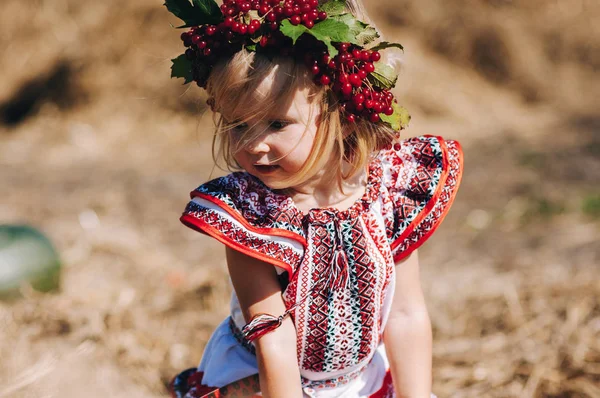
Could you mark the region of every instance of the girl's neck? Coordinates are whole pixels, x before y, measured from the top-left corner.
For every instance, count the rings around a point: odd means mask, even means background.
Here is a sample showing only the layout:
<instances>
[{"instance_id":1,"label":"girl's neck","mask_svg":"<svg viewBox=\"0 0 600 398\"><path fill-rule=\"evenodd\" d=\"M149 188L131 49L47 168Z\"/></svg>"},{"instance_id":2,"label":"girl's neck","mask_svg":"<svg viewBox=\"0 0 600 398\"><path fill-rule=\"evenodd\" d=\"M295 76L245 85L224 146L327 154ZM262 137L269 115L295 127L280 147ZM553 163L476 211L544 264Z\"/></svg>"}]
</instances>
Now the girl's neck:
<instances>
[{"instance_id":1,"label":"girl's neck","mask_svg":"<svg viewBox=\"0 0 600 398\"><path fill-rule=\"evenodd\" d=\"M348 209L357 201L364 196L367 184L367 170L360 172L342 181L342 185L343 193L339 188L337 182L322 179L326 172L323 171L313 178L300 186L292 190L288 193L299 210L306 214L312 209L319 208L334 208L342 211Z\"/></svg>"}]
</instances>

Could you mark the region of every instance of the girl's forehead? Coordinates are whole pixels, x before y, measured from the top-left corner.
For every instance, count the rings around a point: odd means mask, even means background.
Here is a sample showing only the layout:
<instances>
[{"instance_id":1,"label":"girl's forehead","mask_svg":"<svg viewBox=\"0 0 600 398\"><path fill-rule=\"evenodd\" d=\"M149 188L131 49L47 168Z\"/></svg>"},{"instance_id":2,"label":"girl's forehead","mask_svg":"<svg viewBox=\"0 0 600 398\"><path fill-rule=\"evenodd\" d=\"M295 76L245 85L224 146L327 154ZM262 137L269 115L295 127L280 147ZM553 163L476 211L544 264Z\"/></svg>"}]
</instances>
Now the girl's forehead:
<instances>
[{"instance_id":1,"label":"girl's forehead","mask_svg":"<svg viewBox=\"0 0 600 398\"><path fill-rule=\"evenodd\" d=\"M232 107L224 106L231 109L224 109L225 113L229 113L232 119L238 120L251 118L255 116L261 119L272 119L291 118L300 120L307 118L308 114L312 112L317 103L314 99L314 95L308 87L304 87L297 84L286 87L276 87L272 80L266 79L252 92L248 92L243 97L240 104L230 104Z\"/></svg>"}]
</instances>

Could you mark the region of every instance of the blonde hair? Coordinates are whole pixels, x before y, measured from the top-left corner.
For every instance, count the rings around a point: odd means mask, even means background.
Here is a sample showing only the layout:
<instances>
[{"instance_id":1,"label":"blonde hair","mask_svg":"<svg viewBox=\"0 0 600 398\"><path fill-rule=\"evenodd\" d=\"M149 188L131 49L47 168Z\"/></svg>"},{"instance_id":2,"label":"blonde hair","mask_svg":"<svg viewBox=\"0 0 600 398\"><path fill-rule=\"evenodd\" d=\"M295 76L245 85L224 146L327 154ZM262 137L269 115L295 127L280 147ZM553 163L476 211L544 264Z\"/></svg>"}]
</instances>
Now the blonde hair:
<instances>
[{"instance_id":1,"label":"blonde hair","mask_svg":"<svg viewBox=\"0 0 600 398\"><path fill-rule=\"evenodd\" d=\"M263 133L252 128L247 128L235 146L227 133L237 125L252 120L263 120L273 108L287 109L298 90L308 90L309 103L317 102L320 111L318 127L310 155L298 173L286 181L281 182L287 186L298 185L325 169L324 178L336 183L342 192L343 181L355 175L365 168L376 152L392 143L397 134L385 124L376 124L360 119L355 123L348 123L343 115L336 95L326 87L316 85L303 62L299 62L290 57L279 57L269 58L256 52L240 51L231 58L215 66L207 83L208 94L211 98L215 112L216 133L213 142L213 158L218 166L223 159L228 170L241 170L235 159L234 154L255 140L257 136ZM346 2L349 10L359 17L365 18L364 10L360 1L350 0ZM269 79L269 88L265 90L258 90L265 79ZM350 167L343 170L344 163L348 163ZM311 120L313 115L309 115L308 120Z\"/></svg>"}]
</instances>

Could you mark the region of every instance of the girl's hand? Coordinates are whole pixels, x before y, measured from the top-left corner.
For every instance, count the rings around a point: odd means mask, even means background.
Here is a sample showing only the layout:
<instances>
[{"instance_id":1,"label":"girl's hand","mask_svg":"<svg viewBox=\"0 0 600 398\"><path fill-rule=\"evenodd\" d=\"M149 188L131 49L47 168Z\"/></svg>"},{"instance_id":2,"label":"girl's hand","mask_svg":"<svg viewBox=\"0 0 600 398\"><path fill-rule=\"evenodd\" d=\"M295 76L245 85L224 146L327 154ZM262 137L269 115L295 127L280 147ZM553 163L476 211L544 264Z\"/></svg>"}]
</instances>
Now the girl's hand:
<instances>
[{"instance_id":1,"label":"girl's hand","mask_svg":"<svg viewBox=\"0 0 600 398\"><path fill-rule=\"evenodd\" d=\"M396 264L396 270L395 291L390 314L384 332L384 341L390 362L393 380L396 393L399 398L430 398L432 383L432 339L431 324L421 288L419 270L419 264L417 250L404 260Z\"/></svg>"},{"instance_id":2,"label":"girl's hand","mask_svg":"<svg viewBox=\"0 0 600 398\"><path fill-rule=\"evenodd\" d=\"M299 368L297 363L296 346L296 329L288 316L280 327L255 341L262 397L302 397ZM281 294L281 289L274 266L248 256L232 249L226 248L227 261L231 279L246 321L247 323L257 314L267 314L278 316L284 313L286 309Z\"/></svg>"}]
</instances>

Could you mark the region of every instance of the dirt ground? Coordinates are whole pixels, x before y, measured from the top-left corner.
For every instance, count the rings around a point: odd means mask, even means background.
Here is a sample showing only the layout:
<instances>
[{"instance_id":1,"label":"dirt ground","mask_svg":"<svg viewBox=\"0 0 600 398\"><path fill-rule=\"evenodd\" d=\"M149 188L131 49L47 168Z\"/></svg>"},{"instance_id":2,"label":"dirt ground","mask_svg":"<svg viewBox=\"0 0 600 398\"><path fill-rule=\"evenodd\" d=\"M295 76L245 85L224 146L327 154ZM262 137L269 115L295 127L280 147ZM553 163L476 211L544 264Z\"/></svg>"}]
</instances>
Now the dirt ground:
<instances>
[{"instance_id":1,"label":"dirt ground","mask_svg":"<svg viewBox=\"0 0 600 398\"><path fill-rule=\"evenodd\" d=\"M178 219L187 201L189 191L217 174L210 159L211 118L205 112L202 92L169 79L170 59L181 53L179 33L168 25L176 22L158 1L2 0L0 18L0 224L25 223L41 228L57 246L64 264L60 293L45 295L23 288L23 299L0 303L0 397L166 397L166 384L177 371L196 365L212 329L227 315L229 289L220 245L181 226ZM406 135L437 134L460 140L465 150L465 174L459 195L446 221L421 251L423 281L434 328L434 392L441 397L600 397L600 108L600 3L595 0L367 0L367 7L379 28L390 38L405 44L404 67L396 93L414 117Z\"/></svg>"}]
</instances>

